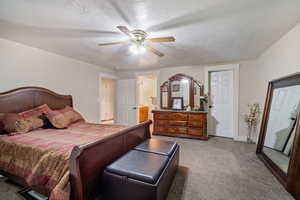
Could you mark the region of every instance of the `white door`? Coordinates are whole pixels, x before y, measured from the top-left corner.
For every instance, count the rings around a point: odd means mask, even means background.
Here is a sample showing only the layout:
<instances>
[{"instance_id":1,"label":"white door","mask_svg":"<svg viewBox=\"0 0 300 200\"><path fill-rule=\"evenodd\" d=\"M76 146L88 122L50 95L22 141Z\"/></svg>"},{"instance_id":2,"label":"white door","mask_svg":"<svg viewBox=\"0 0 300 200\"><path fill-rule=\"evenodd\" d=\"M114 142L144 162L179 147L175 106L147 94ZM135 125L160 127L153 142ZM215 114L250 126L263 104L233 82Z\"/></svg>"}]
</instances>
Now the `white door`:
<instances>
[{"instance_id":1,"label":"white door","mask_svg":"<svg viewBox=\"0 0 300 200\"><path fill-rule=\"evenodd\" d=\"M116 81L112 79L102 78L101 83L101 120L113 120L114 116L115 98L115 89Z\"/></svg>"},{"instance_id":2,"label":"white door","mask_svg":"<svg viewBox=\"0 0 300 200\"><path fill-rule=\"evenodd\" d=\"M129 125L133 125L137 124L137 117L136 96L136 79L125 79L123 80L118 80L117 83L117 102L116 119L116 123L118 124Z\"/></svg>"},{"instance_id":3,"label":"white door","mask_svg":"<svg viewBox=\"0 0 300 200\"><path fill-rule=\"evenodd\" d=\"M234 93L233 78L234 78L233 74L233 70L229 70L223 71L210 72L210 110L208 122L208 133L211 135L232 138L234 137L234 120L233 122L234 103L233 105L234 99L233 95Z\"/></svg>"}]
</instances>

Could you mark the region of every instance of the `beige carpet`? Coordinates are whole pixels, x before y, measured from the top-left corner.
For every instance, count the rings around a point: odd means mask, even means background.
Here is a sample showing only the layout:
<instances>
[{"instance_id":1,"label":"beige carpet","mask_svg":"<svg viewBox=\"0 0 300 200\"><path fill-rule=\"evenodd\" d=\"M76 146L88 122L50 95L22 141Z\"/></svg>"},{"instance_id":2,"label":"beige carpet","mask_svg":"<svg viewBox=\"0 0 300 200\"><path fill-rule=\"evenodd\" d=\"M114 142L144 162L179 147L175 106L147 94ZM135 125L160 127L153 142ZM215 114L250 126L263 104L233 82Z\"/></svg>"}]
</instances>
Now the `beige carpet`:
<instances>
[{"instance_id":1,"label":"beige carpet","mask_svg":"<svg viewBox=\"0 0 300 200\"><path fill-rule=\"evenodd\" d=\"M284 189L275 178L257 158L255 154L255 145L250 145L221 138L212 138L208 141L202 141L185 139L162 137L157 138L177 141L180 145L181 149L180 156L180 167L171 189L167 200L291 200L293 199ZM21 188L6 183L0 177L0 200L18 200L23 199L15 193Z\"/></svg>"}]
</instances>

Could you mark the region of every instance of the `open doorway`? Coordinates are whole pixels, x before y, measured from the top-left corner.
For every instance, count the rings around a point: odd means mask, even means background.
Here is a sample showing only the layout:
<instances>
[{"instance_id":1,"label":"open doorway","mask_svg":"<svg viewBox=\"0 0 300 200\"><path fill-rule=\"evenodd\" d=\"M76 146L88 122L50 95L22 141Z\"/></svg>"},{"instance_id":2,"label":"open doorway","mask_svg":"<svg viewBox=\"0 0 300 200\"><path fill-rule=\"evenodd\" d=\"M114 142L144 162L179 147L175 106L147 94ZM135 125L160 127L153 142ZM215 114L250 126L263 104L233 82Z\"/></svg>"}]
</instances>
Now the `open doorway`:
<instances>
[{"instance_id":1,"label":"open doorway","mask_svg":"<svg viewBox=\"0 0 300 200\"><path fill-rule=\"evenodd\" d=\"M113 124L115 119L114 115L115 111L115 103L116 85L116 81L113 79L105 78L101 78L100 84L101 86L100 92L101 90L100 113L100 119L102 124Z\"/></svg>"},{"instance_id":2,"label":"open doorway","mask_svg":"<svg viewBox=\"0 0 300 200\"><path fill-rule=\"evenodd\" d=\"M140 75L142 76L138 76L137 82L138 94L138 122L140 123L152 118L152 113L151 115L152 110L156 109L157 107L157 75Z\"/></svg>"}]
</instances>

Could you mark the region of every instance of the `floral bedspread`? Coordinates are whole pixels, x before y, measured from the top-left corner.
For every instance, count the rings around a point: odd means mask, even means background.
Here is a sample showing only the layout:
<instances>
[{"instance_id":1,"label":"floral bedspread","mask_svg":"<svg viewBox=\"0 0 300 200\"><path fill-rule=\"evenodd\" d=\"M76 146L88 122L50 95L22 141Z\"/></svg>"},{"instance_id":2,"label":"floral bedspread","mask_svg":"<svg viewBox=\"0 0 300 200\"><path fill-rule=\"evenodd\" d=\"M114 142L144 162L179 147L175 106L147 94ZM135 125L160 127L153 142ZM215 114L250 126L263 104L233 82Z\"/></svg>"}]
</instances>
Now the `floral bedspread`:
<instances>
[{"instance_id":1,"label":"floral bedspread","mask_svg":"<svg viewBox=\"0 0 300 200\"><path fill-rule=\"evenodd\" d=\"M11 174L21 177L23 177L30 186L38 185L43 187L46 190L50 200L65 200L70 198L69 165L69 160L72 149L74 146L88 143L103 139L112 135L116 134L128 126L95 124L82 122L78 122L65 129L38 129L25 134L16 134L12 136L4 135L0 135L0 169Z\"/></svg>"}]
</instances>

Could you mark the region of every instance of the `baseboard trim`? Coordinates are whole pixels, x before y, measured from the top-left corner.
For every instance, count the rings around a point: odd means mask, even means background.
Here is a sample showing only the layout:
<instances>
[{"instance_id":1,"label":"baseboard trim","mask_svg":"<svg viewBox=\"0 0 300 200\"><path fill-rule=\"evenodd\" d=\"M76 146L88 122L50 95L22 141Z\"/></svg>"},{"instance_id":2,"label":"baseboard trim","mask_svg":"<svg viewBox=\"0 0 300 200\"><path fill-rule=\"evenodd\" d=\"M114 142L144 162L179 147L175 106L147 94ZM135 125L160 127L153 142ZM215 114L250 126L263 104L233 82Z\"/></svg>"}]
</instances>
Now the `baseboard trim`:
<instances>
[{"instance_id":1,"label":"baseboard trim","mask_svg":"<svg viewBox=\"0 0 300 200\"><path fill-rule=\"evenodd\" d=\"M234 138L234 141L246 142L247 140L247 136L238 136Z\"/></svg>"}]
</instances>

